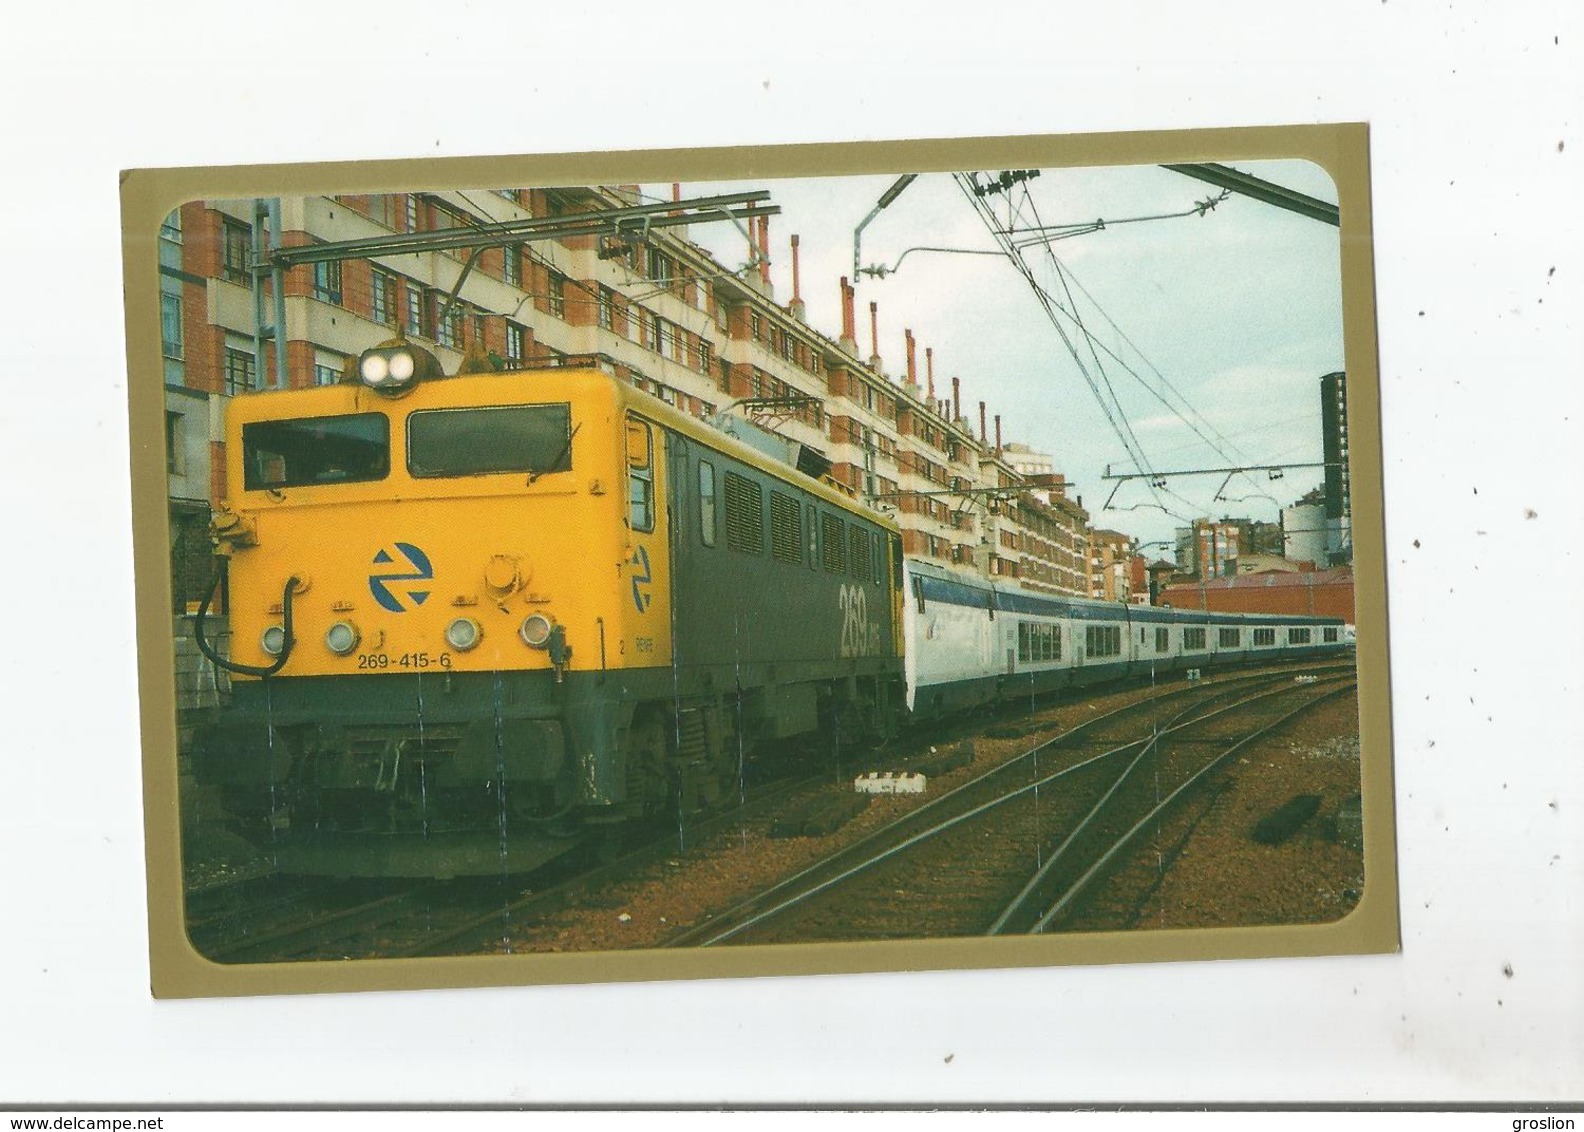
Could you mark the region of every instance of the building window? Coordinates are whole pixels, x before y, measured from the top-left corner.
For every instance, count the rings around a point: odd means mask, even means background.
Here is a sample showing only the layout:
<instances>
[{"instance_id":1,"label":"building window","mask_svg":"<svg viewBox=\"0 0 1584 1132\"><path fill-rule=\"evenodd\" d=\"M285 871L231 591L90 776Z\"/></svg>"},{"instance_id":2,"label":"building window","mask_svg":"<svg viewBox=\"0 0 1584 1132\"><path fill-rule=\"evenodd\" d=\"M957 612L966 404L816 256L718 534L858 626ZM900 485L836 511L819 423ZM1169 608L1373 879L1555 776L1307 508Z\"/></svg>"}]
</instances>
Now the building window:
<instances>
[{"instance_id":1,"label":"building window","mask_svg":"<svg viewBox=\"0 0 1584 1132\"><path fill-rule=\"evenodd\" d=\"M755 311L750 314L750 329L751 337L756 341L762 340L763 332L763 321L761 315Z\"/></svg>"},{"instance_id":2,"label":"building window","mask_svg":"<svg viewBox=\"0 0 1584 1132\"><path fill-rule=\"evenodd\" d=\"M372 274L372 316L375 321L394 328L397 322L396 276L375 267Z\"/></svg>"},{"instance_id":3,"label":"building window","mask_svg":"<svg viewBox=\"0 0 1584 1132\"><path fill-rule=\"evenodd\" d=\"M548 309L550 314L557 318L565 319L566 297L566 278L559 273L551 272L548 278Z\"/></svg>"},{"instance_id":4,"label":"building window","mask_svg":"<svg viewBox=\"0 0 1584 1132\"><path fill-rule=\"evenodd\" d=\"M181 296L177 294L162 293L160 297L161 301L161 327L162 353L167 358L178 360L183 358L183 326Z\"/></svg>"},{"instance_id":5,"label":"building window","mask_svg":"<svg viewBox=\"0 0 1584 1132\"><path fill-rule=\"evenodd\" d=\"M662 321L645 310L639 310L639 323L642 345L648 350L659 353L660 349L660 325Z\"/></svg>"},{"instance_id":6,"label":"building window","mask_svg":"<svg viewBox=\"0 0 1584 1132\"><path fill-rule=\"evenodd\" d=\"M334 261L326 261L313 264L313 297L321 301L339 305L342 301L342 274L341 263Z\"/></svg>"},{"instance_id":7,"label":"building window","mask_svg":"<svg viewBox=\"0 0 1584 1132\"><path fill-rule=\"evenodd\" d=\"M598 325L602 330L614 331L614 298L610 289L603 286L599 288L597 307Z\"/></svg>"},{"instance_id":8,"label":"building window","mask_svg":"<svg viewBox=\"0 0 1584 1132\"><path fill-rule=\"evenodd\" d=\"M185 473L184 444L184 417L182 413L174 411L166 411L166 436L167 472L171 475L181 475Z\"/></svg>"},{"instance_id":9,"label":"building window","mask_svg":"<svg viewBox=\"0 0 1584 1132\"><path fill-rule=\"evenodd\" d=\"M178 244L182 243L182 231L180 209L169 213L162 222L159 234L160 238Z\"/></svg>"},{"instance_id":10,"label":"building window","mask_svg":"<svg viewBox=\"0 0 1584 1132\"><path fill-rule=\"evenodd\" d=\"M712 365L712 343L700 338L697 344L697 355L698 363L697 368L701 374L709 375Z\"/></svg>"},{"instance_id":11,"label":"building window","mask_svg":"<svg viewBox=\"0 0 1584 1132\"><path fill-rule=\"evenodd\" d=\"M424 300L424 292L420 285L408 279L405 285L404 330L408 336L420 336L424 334L424 320L423 316Z\"/></svg>"},{"instance_id":12,"label":"building window","mask_svg":"<svg viewBox=\"0 0 1584 1132\"><path fill-rule=\"evenodd\" d=\"M519 286L522 280L522 262L520 245L508 244L502 248L503 258L502 277L504 282L510 285Z\"/></svg>"},{"instance_id":13,"label":"building window","mask_svg":"<svg viewBox=\"0 0 1584 1132\"><path fill-rule=\"evenodd\" d=\"M315 384L322 386L339 384L346 365L346 358L329 351L316 351L314 371Z\"/></svg>"},{"instance_id":14,"label":"building window","mask_svg":"<svg viewBox=\"0 0 1584 1132\"><path fill-rule=\"evenodd\" d=\"M522 326L508 321L506 328L506 359L509 364L518 365L524 360L526 353L526 329Z\"/></svg>"},{"instance_id":15,"label":"building window","mask_svg":"<svg viewBox=\"0 0 1584 1132\"><path fill-rule=\"evenodd\" d=\"M229 395L236 395L253 389L256 370L254 354L250 352L227 346L225 353L225 365L224 378L225 392Z\"/></svg>"},{"instance_id":16,"label":"building window","mask_svg":"<svg viewBox=\"0 0 1584 1132\"><path fill-rule=\"evenodd\" d=\"M251 284L252 236L252 227L227 217L222 220L222 279L245 286Z\"/></svg>"},{"instance_id":17,"label":"building window","mask_svg":"<svg viewBox=\"0 0 1584 1132\"><path fill-rule=\"evenodd\" d=\"M406 194L403 203L403 219L406 231L415 232L421 230L422 208L421 197L417 194Z\"/></svg>"},{"instance_id":18,"label":"building window","mask_svg":"<svg viewBox=\"0 0 1584 1132\"><path fill-rule=\"evenodd\" d=\"M433 339L440 345L460 350L466 314L463 304L459 301L452 301L447 309L446 303L449 296L437 290L431 292L432 318L434 325Z\"/></svg>"}]
</instances>

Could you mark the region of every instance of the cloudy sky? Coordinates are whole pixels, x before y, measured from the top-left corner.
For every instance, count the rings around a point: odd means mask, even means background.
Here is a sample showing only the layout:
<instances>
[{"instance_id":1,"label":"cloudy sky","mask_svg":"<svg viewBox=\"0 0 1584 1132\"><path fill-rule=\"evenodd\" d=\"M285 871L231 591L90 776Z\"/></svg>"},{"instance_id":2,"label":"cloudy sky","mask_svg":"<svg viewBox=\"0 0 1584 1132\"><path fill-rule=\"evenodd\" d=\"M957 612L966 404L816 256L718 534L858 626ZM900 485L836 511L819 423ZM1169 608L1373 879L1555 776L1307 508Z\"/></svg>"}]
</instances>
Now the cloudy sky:
<instances>
[{"instance_id":1,"label":"cloudy sky","mask_svg":"<svg viewBox=\"0 0 1584 1132\"><path fill-rule=\"evenodd\" d=\"M1165 539L1193 516L1211 515L1268 519L1321 481L1320 469L1293 469L1274 482L1263 472L1233 478L1218 501L1223 475L1171 477L1160 492L1141 480L1118 484L1103 475L1139 470L1090 387L1109 388L1148 465L1156 472L1321 460L1319 377L1343 367L1338 229L1235 194L1204 215L1129 223L1119 221L1188 211L1220 191L1209 184L1154 166L1042 170L1019 221L1053 226L1106 220L1106 229L1056 240L1050 254L1038 246L1024 252L1037 281L1066 307L1069 293L1095 350L1068 316L1057 317L1082 359L1082 369L1028 283L1006 256L907 251L921 246L983 251L997 248L985 222L950 174L923 174L862 231L861 266L901 264L895 274L858 280L858 343L864 357L870 350L868 303L879 303L879 351L893 380L905 374L904 328L913 329L922 384L925 346L934 347L937 396L949 396L951 376L961 377L964 415L976 422L978 400L1003 417L1003 437L1051 454L1091 512L1092 525L1122 530L1146 543ZM771 221L772 276L779 302L791 297L790 234L800 235L801 287L811 325L835 338L841 330L839 277L853 275L854 229L895 179L890 176L683 185L684 198L744 188L768 188L783 212ZM1241 163L1245 171L1335 204L1337 193L1325 171L1304 161ZM731 225L694 226L690 235L734 268L746 259L744 239ZM998 195L996 209L1006 219L1007 197ZM645 186L658 196L671 186Z\"/></svg>"}]
</instances>

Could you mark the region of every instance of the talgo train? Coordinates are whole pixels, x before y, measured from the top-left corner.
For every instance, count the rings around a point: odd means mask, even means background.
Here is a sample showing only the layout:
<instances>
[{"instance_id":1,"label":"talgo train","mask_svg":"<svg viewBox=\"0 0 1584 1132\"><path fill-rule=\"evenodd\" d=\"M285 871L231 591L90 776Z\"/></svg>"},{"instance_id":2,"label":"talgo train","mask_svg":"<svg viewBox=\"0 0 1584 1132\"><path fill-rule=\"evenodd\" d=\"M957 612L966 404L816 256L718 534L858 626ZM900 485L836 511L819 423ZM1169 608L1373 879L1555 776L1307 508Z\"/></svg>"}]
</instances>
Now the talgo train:
<instances>
[{"instance_id":1,"label":"talgo train","mask_svg":"<svg viewBox=\"0 0 1584 1132\"><path fill-rule=\"evenodd\" d=\"M236 829L273 855L282 871L359 875L441 876L522 871L559 855L591 831L650 815L698 812L736 795L746 759L782 741L848 749L888 737L912 715L935 715L1092 681L1249 658L1312 654L1345 646L1341 622L1178 612L1053 598L904 559L897 525L833 486L589 366L445 377L433 356L400 340L365 353L342 384L232 400L226 426L226 496L212 522L231 633L228 651L206 638L213 591L198 614L199 648L233 675L230 703L196 732L192 768L199 783L219 788Z\"/></svg>"}]
</instances>

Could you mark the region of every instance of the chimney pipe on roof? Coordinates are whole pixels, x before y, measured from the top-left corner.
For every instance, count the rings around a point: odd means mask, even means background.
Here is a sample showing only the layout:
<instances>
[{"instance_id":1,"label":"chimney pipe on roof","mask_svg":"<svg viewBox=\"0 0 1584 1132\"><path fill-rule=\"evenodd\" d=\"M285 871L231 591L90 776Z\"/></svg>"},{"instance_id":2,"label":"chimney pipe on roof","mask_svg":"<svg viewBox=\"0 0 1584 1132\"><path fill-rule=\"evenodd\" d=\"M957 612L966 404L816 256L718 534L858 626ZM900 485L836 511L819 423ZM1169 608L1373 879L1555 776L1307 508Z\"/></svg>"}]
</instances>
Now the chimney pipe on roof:
<instances>
[{"instance_id":1,"label":"chimney pipe on roof","mask_svg":"<svg viewBox=\"0 0 1584 1132\"><path fill-rule=\"evenodd\" d=\"M935 399L935 389L933 371L933 347L926 347L927 395L932 404Z\"/></svg>"},{"instance_id":2,"label":"chimney pipe on roof","mask_svg":"<svg viewBox=\"0 0 1584 1132\"><path fill-rule=\"evenodd\" d=\"M995 449L998 459L1002 454L1003 446L1002 439L1001 414L996 414L994 418L995 428Z\"/></svg>"},{"instance_id":3,"label":"chimney pipe on roof","mask_svg":"<svg viewBox=\"0 0 1584 1132\"><path fill-rule=\"evenodd\" d=\"M871 338L872 352L869 363L871 368L878 372L882 369L882 360L878 353L877 302L872 301L869 305L871 317Z\"/></svg>"},{"instance_id":4,"label":"chimney pipe on roof","mask_svg":"<svg viewBox=\"0 0 1584 1132\"><path fill-rule=\"evenodd\" d=\"M842 300L842 342L856 353L855 329L854 290L847 277L841 277L840 283Z\"/></svg>"},{"instance_id":5,"label":"chimney pipe on roof","mask_svg":"<svg viewBox=\"0 0 1584 1132\"><path fill-rule=\"evenodd\" d=\"M955 375L952 379L952 423L954 424L961 419L960 398L960 380Z\"/></svg>"},{"instance_id":6,"label":"chimney pipe on roof","mask_svg":"<svg viewBox=\"0 0 1584 1132\"><path fill-rule=\"evenodd\" d=\"M980 442L982 447L987 444L986 411L986 402L981 400L978 404L979 409Z\"/></svg>"},{"instance_id":7,"label":"chimney pipe on roof","mask_svg":"<svg viewBox=\"0 0 1584 1132\"><path fill-rule=\"evenodd\" d=\"M905 329L907 384L916 387L917 383L915 352L915 341L911 329Z\"/></svg>"},{"instance_id":8,"label":"chimney pipe on roof","mask_svg":"<svg viewBox=\"0 0 1584 1132\"><path fill-rule=\"evenodd\" d=\"M758 218L759 238L759 253L760 263L759 268L761 279L767 286L770 282L769 229L769 216L762 216Z\"/></svg>"}]
</instances>

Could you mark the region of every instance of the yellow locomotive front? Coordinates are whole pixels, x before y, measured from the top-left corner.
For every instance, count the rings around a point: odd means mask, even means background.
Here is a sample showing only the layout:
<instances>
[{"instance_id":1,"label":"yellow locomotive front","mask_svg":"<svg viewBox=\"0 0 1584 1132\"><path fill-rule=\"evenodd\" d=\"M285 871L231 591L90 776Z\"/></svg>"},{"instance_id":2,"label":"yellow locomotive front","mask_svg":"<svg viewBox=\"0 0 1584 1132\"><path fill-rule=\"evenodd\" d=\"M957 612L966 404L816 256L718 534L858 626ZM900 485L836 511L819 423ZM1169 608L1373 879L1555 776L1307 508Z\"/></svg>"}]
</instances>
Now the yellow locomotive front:
<instances>
[{"instance_id":1,"label":"yellow locomotive front","mask_svg":"<svg viewBox=\"0 0 1584 1132\"><path fill-rule=\"evenodd\" d=\"M623 684L670 663L669 598L661 474L652 436L633 426L622 387L596 369L441 376L427 355L399 342L361 358L359 379L334 386L235 398L227 423L227 499L217 509L213 532L226 565L230 649L214 658L234 673L232 704L197 744L199 778L221 786L249 833L287 858L285 866L344 873L455 873L521 869L557 852L573 821L626 815L633 807L617 750L625 725Z\"/></svg>"}]
</instances>

